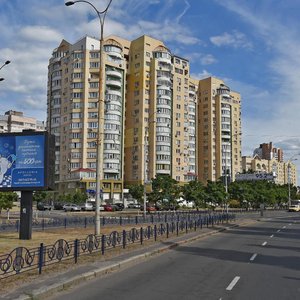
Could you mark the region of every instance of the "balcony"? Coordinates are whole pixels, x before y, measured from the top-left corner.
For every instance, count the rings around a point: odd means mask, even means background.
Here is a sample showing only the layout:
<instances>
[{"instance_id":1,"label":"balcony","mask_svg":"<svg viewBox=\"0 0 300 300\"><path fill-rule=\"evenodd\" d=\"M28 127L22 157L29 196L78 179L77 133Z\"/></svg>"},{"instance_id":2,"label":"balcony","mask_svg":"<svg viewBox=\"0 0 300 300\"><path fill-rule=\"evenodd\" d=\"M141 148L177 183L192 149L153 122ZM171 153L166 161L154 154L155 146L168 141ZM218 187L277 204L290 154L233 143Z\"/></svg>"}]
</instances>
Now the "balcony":
<instances>
[{"instance_id":1,"label":"balcony","mask_svg":"<svg viewBox=\"0 0 300 300\"><path fill-rule=\"evenodd\" d=\"M120 81L109 79L110 80L106 80L106 85L108 86L112 86L117 87L121 89L122 85L122 82Z\"/></svg>"},{"instance_id":2,"label":"balcony","mask_svg":"<svg viewBox=\"0 0 300 300\"><path fill-rule=\"evenodd\" d=\"M122 77L122 73L118 71L114 70L107 70L106 72L106 76L107 75L119 78L120 80Z\"/></svg>"}]
</instances>

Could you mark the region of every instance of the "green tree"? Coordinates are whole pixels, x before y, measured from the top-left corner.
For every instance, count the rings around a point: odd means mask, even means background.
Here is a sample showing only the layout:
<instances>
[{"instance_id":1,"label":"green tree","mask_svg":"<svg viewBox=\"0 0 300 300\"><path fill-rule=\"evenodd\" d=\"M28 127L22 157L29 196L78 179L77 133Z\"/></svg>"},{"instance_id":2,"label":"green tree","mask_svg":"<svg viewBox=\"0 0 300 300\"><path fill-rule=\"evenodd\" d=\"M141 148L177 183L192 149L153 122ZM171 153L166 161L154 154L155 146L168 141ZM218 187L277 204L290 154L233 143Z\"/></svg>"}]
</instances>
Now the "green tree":
<instances>
[{"instance_id":1,"label":"green tree","mask_svg":"<svg viewBox=\"0 0 300 300\"><path fill-rule=\"evenodd\" d=\"M156 178L152 179L152 191L149 196L149 201L154 203L161 202L161 204L169 206L176 205L177 205L177 201L180 197L181 189L178 184L178 182L168 175L157 175Z\"/></svg>"},{"instance_id":2,"label":"green tree","mask_svg":"<svg viewBox=\"0 0 300 300\"><path fill-rule=\"evenodd\" d=\"M184 199L188 202L193 202L193 203L196 208L205 207L205 201L207 197L207 195L205 191L205 188L203 184L197 180L193 180L186 184L182 187L182 195Z\"/></svg>"},{"instance_id":3,"label":"green tree","mask_svg":"<svg viewBox=\"0 0 300 300\"><path fill-rule=\"evenodd\" d=\"M12 192L1 192L0 195L0 215L3 209L4 210L8 210L12 208L13 206L13 202L17 201L18 199L18 195L16 193Z\"/></svg>"},{"instance_id":4,"label":"green tree","mask_svg":"<svg viewBox=\"0 0 300 300\"><path fill-rule=\"evenodd\" d=\"M143 202L144 190L144 186L140 184L141 185L132 185L128 186L129 192L133 198L137 200L138 202L138 203L142 204Z\"/></svg>"},{"instance_id":5,"label":"green tree","mask_svg":"<svg viewBox=\"0 0 300 300\"><path fill-rule=\"evenodd\" d=\"M208 203L211 207L214 207L218 205L222 205L225 203L227 196L224 185L223 184L221 181L214 182L212 181L208 181L207 184L205 191L206 191L207 196L206 203L206 207Z\"/></svg>"},{"instance_id":6,"label":"green tree","mask_svg":"<svg viewBox=\"0 0 300 300\"><path fill-rule=\"evenodd\" d=\"M76 191L76 192L72 194L72 202L76 204L80 204L85 203L88 198L88 195L84 192L80 191Z\"/></svg>"}]
</instances>

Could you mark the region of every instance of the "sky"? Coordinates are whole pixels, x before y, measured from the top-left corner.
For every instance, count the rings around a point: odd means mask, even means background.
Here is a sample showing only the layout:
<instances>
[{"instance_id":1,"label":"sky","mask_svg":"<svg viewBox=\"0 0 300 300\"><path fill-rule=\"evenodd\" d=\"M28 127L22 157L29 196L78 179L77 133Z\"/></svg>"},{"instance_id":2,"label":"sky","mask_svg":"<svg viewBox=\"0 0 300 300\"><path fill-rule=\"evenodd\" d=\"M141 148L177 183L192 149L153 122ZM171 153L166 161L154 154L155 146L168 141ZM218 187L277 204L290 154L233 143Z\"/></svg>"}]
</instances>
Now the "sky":
<instances>
[{"instance_id":1,"label":"sky","mask_svg":"<svg viewBox=\"0 0 300 300\"><path fill-rule=\"evenodd\" d=\"M104 35L114 34L129 40L135 39L145 34L161 40L175 54L190 60L191 76L198 79L213 76L222 79L233 90L242 94L242 155L252 155L254 149L262 143L273 142L274 147L283 148L285 161L300 153L300 77L300 23L299 19L300 1L294 0L113 0L106 17ZM99 37L99 21L91 6L84 3L77 3L70 7L64 6L65 0L0 0L0 67L7 59L12 62L0 70L0 76L6 80L0 82L0 115L9 110L23 111L25 116L35 117L40 121L46 120L47 76L48 61L52 52L60 43L63 38L72 44L86 35ZM100 11L106 7L108 0L89 0ZM300 171L300 155L294 163Z\"/></svg>"}]
</instances>

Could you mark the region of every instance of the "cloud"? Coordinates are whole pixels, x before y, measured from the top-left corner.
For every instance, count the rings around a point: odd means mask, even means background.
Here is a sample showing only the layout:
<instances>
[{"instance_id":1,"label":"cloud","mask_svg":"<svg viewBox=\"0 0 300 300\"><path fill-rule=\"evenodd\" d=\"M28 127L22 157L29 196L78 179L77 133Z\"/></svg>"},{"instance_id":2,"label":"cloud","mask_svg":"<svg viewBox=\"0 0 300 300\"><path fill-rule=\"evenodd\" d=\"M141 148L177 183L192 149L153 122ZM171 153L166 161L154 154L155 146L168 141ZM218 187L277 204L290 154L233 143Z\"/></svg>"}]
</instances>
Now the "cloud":
<instances>
[{"instance_id":1,"label":"cloud","mask_svg":"<svg viewBox=\"0 0 300 300\"><path fill-rule=\"evenodd\" d=\"M29 41L38 42L56 42L62 39L63 37L61 33L53 29L46 26L27 26L23 28L19 31L19 36L25 40Z\"/></svg>"},{"instance_id":2,"label":"cloud","mask_svg":"<svg viewBox=\"0 0 300 300\"><path fill-rule=\"evenodd\" d=\"M206 70L201 71L203 72L197 73L193 73L192 72L191 77L199 80L202 79L207 78L213 76L211 73Z\"/></svg>"},{"instance_id":3,"label":"cloud","mask_svg":"<svg viewBox=\"0 0 300 300\"><path fill-rule=\"evenodd\" d=\"M231 34L226 32L225 31L222 35L210 37L210 41L215 45L219 47L224 46L230 46L234 48L243 48L252 49L252 43L248 41L245 35L245 34L235 30Z\"/></svg>"}]
</instances>

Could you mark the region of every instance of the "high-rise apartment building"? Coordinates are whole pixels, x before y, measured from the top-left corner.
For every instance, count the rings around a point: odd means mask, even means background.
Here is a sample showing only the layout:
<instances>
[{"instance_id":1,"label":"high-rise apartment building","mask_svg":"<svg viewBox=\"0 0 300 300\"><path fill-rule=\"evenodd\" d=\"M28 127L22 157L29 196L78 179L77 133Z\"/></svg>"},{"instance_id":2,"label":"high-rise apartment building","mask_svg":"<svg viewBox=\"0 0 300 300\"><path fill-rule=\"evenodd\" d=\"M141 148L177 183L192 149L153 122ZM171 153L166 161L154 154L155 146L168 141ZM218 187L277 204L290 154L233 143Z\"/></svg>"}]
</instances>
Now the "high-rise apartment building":
<instances>
[{"instance_id":1,"label":"high-rise apartment building","mask_svg":"<svg viewBox=\"0 0 300 300\"><path fill-rule=\"evenodd\" d=\"M159 174L166 174L171 176L179 182L186 182L196 177L196 97L198 81L190 79L188 60L171 54L170 50L160 41L147 36L143 36L130 43L127 79L126 108L125 151L125 181L130 184L147 182Z\"/></svg>"},{"instance_id":2,"label":"high-rise apartment building","mask_svg":"<svg viewBox=\"0 0 300 300\"><path fill-rule=\"evenodd\" d=\"M99 102L99 90L100 44L98 40L89 37L85 37L72 45L63 40L58 48L54 50L49 63L48 84L48 128L56 137L56 162L55 171L57 187L60 192L78 189L96 191L96 174L97 140L102 144L102 153L101 186L103 199L115 198L120 199L123 188L124 152L124 114L125 92L126 64L123 52L123 46L113 39L107 39L104 43L104 86L105 96L103 108L104 111L100 111L100 119L103 115L103 125L101 137L97 137Z\"/></svg>"},{"instance_id":3,"label":"high-rise apartment building","mask_svg":"<svg viewBox=\"0 0 300 300\"><path fill-rule=\"evenodd\" d=\"M231 90L222 80L212 77L200 80L199 87L198 110L198 160L199 178L204 184L208 180L217 181L221 176L229 178L231 181L235 179L235 174L241 171L241 101L240 94Z\"/></svg>"},{"instance_id":4,"label":"high-rise apartment building","mask_svg":"<svg viewBox=\"0 0 300 300\"><path fill-rule=\"evenodd\" d=\"M265 159L270 160L274 158L275 159L280 162L283 162L283 153L282 149L273 147L272 142L268 143L266 143L260 144L260 147L255 149L253 155L253 156L258 155L261 159Z\"/></svg>"},{"instance_id":5,"label":"high-rise apartment building","mask_svg":"<svg viewBox=\"0 0 300 300\"><path fill-rule=\"evenodd\" d=\"M198 178L205 182L207 179L216 180L224 174L226 169L233 179L235 172L240 171L241 149L240 94L231 91L220 79L210 78L199 81L190 77L190 65L188 59L173 55L163 42L148 36L142 36L132 41L126 40L116 36L111 36L104 40L104 51L105 77L104 90L105 94L103 115L104 121L103 135L101 139L103 147L103 170L101 185L103 192L103 199L113 198L119 200L122 196L122 183L131 184L146 184L158 174L167 174L182 184ZM56 178L60 191L77 188L95 191L96 148L98 121L99 77L99 41L86 37L72 45L63 40L58 48L54 50L49 65L48 96L48 126L56 136Z\"/></svg>"},{"instance_id":6,"label":"high-rise apartment building","mask_svg":"<svg viewBox=\"0 0 300 300\"><path fill-rule=\"evenodd\" d=\"M4 113L4 115L0 115L0 133L9 132L21 132L24 130L28 130L28 129L36 131L44 131L45 129L45 122L37 120L37 119L32 117L24 116L23 112L22 112L10 110Z\"/></svg>"}]
</instances>

